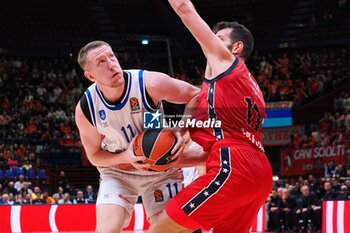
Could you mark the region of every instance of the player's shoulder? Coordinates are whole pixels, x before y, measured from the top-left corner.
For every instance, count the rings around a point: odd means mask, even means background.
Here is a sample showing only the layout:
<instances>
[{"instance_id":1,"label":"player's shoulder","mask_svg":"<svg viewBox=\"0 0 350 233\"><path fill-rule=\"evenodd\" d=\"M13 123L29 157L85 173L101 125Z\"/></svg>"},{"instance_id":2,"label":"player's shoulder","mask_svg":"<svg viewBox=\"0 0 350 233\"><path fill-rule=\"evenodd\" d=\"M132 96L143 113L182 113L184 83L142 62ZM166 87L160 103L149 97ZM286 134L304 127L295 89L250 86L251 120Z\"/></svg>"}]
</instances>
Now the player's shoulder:
<instances>
[{"instance_id":1,"label":"player's shoulder","mask_svg":"<svg viewBox=\"0 0 350 233\"><path fill-rule=\"evenodd\" d=\"M140 69L127 69L123 70L124 74L131 75L133 77L140 77L144 75L145 71L146 70Z\"/></svg>"},{"instance_id":2,"label":"player's shoulder","mask_svg":"<svg viewBox=\"0 0 350 233\"><path fill-rule=\"evenodd\" d=\"M96 87L96 83L94 83L90 85L82 95L79 100L76 106L75 111L76 118L84 117L92 124L91 114L90 113L90 109L89 105L92 104L93 100L93 94L95 93Z\"/></svg>"}]
</instances>

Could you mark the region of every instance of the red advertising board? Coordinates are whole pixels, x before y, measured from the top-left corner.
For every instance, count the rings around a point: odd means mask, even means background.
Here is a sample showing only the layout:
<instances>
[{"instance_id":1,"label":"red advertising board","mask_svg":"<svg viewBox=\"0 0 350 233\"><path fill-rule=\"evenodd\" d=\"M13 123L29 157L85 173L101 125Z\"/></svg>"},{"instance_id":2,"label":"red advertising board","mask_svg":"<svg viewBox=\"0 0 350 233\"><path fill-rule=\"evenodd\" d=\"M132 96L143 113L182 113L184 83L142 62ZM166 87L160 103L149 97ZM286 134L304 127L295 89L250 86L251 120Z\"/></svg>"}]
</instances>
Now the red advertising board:
<instances>
[{"instance_id":1,"label":"red advertising board","mask_svg":"<svg viewBox=\"0 0 350 233\"><path fill-rule=\"evenodd\" d=\"M29 233L32 232L94 232L96 228L96 212L95 205L91 204L82 205L80 204L74 205L28 205L0 206L0 232L18 232L16 233L25 232ZM147 219L145 210L142 204L136 204L133 212L131 218L129 225L122 230L127 231L140 231L147 230L150 225ZM252 232L263 232L266 228L267 215L266 210L266 206L264 203L261 207L256 217L253 222L251 229Z\"/></svg>"},{"instance_id":2,"label":"red advertising board","mask_svg":"<svg viewBox=\"0 0 350 233\"><path fill-rule=\"evenodd\" d=\"M346 153L347 149L345 145L329 145L331 146L309 148L293 149L286 149L281 152L281 164L280 162L281 174L282 176L291 175L302 175L312 173L322 173L324 170L324 165L331 161L336 165L344 163L346 159Z\"/></svg>"},{"instance_id":3,"label":"red advertising board","mask_svg":"<svg viewBox=\"0 0 350 233\"><path fill-rule=\"evenodd\" d=\"M296 134L304 134L304 125L295 125L297 126L287 127L266 128L265 127L262 131L261 137L262 135L263 146L280 146L289 144L291 141L291 135Z\"/></svg>"}]
</instances>

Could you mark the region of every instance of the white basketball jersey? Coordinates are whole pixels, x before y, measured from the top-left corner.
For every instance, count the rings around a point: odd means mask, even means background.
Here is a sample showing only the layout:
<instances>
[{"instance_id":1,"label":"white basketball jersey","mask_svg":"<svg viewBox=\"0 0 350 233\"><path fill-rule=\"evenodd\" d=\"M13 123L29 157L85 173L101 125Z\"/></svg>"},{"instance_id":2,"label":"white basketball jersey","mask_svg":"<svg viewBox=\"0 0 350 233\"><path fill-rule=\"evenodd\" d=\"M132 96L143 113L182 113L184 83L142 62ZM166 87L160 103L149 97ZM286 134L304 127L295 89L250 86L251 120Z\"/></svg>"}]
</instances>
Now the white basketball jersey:
<instances>
[{"instance_id":1,"label":"white basketball jersey","mask_svg":"<svg viewBox=\"0 0 350 233\"><path fill-rule=\"evenodd\" d=\"M143 131L143 111L155 111L148 102L144 82L144 70L124 70L124 74L126 87L120 101L114 105L107 103L95 82L88 88L85 93L89 108L90 115L92 123L97 129L100 134L104 136L101 146L102 149L107 150L113 153L122 151L126 149L130 143L131 139Z\"/></svg>"}]
</instances>

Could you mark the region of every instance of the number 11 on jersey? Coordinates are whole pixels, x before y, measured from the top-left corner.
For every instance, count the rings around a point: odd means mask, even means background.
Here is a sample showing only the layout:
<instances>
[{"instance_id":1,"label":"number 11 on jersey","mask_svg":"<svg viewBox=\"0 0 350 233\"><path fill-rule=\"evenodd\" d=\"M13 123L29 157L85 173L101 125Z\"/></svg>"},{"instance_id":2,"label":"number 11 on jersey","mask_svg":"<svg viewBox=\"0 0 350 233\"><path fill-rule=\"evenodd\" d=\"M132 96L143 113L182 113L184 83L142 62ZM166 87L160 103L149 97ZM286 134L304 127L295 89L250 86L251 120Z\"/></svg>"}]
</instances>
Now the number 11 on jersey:
<instances>
[{"instance_id":1,"label":"number 11 on jersey","mask_svg":"<svg viewBox=\"0 0 350 233\"><path fill-rule=\"evenodd\" d=\"M130 124L125 128L124 125L121 129L121 130L123 133L127 142L130 143L132 138L136 137L135 136L135 134ZM129 138L128 133L127 131L131 132L129 133L130 137ZM128 130L125 129L127 128Z\"/></svg>"}]
</instances>

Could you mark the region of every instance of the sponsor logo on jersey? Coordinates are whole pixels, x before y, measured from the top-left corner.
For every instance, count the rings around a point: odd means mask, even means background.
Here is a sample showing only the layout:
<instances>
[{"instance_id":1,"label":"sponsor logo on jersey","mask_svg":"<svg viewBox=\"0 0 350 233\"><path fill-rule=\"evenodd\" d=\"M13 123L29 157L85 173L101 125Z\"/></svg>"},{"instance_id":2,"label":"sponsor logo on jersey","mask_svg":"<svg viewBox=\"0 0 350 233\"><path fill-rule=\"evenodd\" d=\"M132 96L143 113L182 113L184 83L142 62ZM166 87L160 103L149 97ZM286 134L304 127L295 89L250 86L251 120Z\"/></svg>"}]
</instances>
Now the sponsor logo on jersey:
<instances>
[{"instance_id":1,"label":"sponsor logo on jersey","mask_svg":"<svg viewBox=\"0 0 350 233\"><path fill-rule=\"evenodd\" d=\"M155 202L160 202L164 201L164 198L163 193L160 189L156 189L154 192Z\"/></svg>"},{"instance_id":2,"label":"sponsor logo on jersey","mask_svg":"<svg viewBox=\"0 0 350 233\"><path fill-rule=\"evenodd\" d=\"M106 117L106 113L105 110L99 110L99 115L101 120L105 120L107 116Z\"/></svg>"},{"instance_id":3,"label":"sponsor logo on jersey","mask_svg":"<svg viewBox=\"0 0 350 233\"><path fill-rule=\"evenodd\" d=\"M139 111L140 109L140 107L138 99L136 97L132 97L130 100L131 111Z\"/></svg>"}]
</instances>

